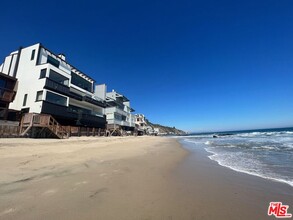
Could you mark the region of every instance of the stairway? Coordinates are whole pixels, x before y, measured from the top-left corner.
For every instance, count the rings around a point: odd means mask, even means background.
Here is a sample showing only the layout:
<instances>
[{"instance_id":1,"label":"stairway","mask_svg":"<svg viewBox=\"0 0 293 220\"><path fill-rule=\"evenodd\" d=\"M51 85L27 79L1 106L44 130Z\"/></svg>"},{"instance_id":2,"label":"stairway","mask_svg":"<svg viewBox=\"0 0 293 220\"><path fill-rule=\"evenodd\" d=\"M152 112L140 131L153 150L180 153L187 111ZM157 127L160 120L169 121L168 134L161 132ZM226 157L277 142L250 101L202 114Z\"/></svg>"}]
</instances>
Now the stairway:
<instances>
[{"instance_id":1,"label":"stairway","mask_svg":"<svg viewBox=\"0 0 293 220\"><path fill-rule=\"evenodd\" d=\"M20 136L24 137L41 138L57 138L61 139L70 137L69 136L69 132L65 129L50 115L42 114L30 113L26 113L22 118L20 126Z\"/></svg>"}]
</instances>

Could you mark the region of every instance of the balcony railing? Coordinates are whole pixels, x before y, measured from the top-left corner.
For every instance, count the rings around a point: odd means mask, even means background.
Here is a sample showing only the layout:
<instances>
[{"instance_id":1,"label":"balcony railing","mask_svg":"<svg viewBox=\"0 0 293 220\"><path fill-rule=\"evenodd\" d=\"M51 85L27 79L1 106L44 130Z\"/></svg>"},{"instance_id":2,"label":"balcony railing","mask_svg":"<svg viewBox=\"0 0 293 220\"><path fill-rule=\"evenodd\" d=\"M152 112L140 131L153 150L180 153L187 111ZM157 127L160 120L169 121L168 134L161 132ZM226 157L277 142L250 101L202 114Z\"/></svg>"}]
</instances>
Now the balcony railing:
<instances>
[{"instance_id":1,"label":"balcony railing","mask_svg":"<svg viewBox=\"0 0 293 220\"><path fill-rule=\"evenodd\" d=\"M42 108L42 113L49 114L53 115L54 116L60 117L67 118L77 119L78 117L77 113L72 112L68 111L68 107L59 105L45 101L43 101Z\"/></svg>"},{"instance_id":2,"label":"balcony railing","mask_svg":"<svg viewBox=\"0 0 293 220\"><path fill-rule=\"evenodd\" d=\"M12 102L14 99L16 92L9 89L4 88L0 87L0 100L4 102Z\"/></svg>"},{"instance_id":3,"label":"balcony railing","mask_svg":"<svg viewBox=\"0 0 293 220\"><path fill-rule=\"evenodd\" d=\"M49 114L61 121L63 121L67 120L66 124L81 126L93 127L100 128L105 128L106 122L106 118L104 115L102 116L87 114L80 112L75 112L69 111L68 107L64 106L57 105L46 101L43 101L42 108L42 113Z\"/></svg>"},{"instance_id":4,"label":"balcony railing","mask_svg":"<svg viewBox=\"0 0 293 220\"><path fill-rule=\"evenodd\" d=\"M106 117L104 116L98 116L89 114L79 113L79 117L78 115L79 120L78 121L79 125L87 126L90 127L94 127L105 128L106 122Z\"/></svg>"},{"instance_id":5,"label":"balcony railing","mask_svg":"<svg viewBox=\"0 0 293 220\"><path fill-rule=\"evenodd\" d=\"M83 100L83 96L80 95L70 91L70 94L69 92L68 96L77 100L82 101Z\"/></svg>"},{"instance_id":6,"label":"balcony railing","mask_svg":"<svg viewBox=\"0 0 293 220\"><path fill-rule=\"evenodd\" d=\"M123 120L113 119L109 119L108 122L108 124L112 124L117 125L131 127L135 127L135 123L130 122Z\"/></svg>"},{"instance_id":7,"label":"balcony railing","mask_svg":"<svg viewBox=\"0 0 293 220\"><path fill-rule=\"evenodd\" d=\"M106 112L109 113L117 113L124 116L128 116L131 114L129 113L128 113L117 107L108 107L107 109L106 107Z\"/></svg>"},{"instance_id":8,"label":"balcony railing","mask_svg":"<svg viewBox=\"0 0 293 220\"><path fill-rule=\"evenodd\" d=\"M106 107L106 105L104 101L100 100L94 99L91 97L87 96L83 96L83 100L92 104L102 107Z\"/></svg>"},{"instance_id":9,"label":"balcony railing","mask_svg":"<svg viewBox=\"0 0 293 220\"><path fill-rule=\"evenodd\" d=\"M61 93L61 94L69 96L70 92L69 87L56 82L48 78L47 77L44 88L49 89L56 92Z\"/></svg>"}]
</instances>

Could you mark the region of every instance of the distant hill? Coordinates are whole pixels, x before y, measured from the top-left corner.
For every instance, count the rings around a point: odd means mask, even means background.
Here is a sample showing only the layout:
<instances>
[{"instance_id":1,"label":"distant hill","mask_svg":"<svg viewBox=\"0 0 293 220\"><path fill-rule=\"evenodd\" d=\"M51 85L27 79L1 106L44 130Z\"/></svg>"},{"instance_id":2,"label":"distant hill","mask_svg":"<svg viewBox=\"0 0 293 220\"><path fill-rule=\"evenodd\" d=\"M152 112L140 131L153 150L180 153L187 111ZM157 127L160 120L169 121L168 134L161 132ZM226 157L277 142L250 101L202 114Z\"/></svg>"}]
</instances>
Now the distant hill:
<instances>
[{"instance_id":1,"label":"distant hill","mask_svg":"<svg viewBox=\"0 0 293 220\"><path fill-rule=\"evenodd\" d=\"M146 121L147 125L152 127L153 129L158 128L159 130L159 134L172 135L185 135L188 134L184 131L178 129L174 127L170 127L158 124L151 123L150 121L146 119Z\"/></svg>"}]
</instances>

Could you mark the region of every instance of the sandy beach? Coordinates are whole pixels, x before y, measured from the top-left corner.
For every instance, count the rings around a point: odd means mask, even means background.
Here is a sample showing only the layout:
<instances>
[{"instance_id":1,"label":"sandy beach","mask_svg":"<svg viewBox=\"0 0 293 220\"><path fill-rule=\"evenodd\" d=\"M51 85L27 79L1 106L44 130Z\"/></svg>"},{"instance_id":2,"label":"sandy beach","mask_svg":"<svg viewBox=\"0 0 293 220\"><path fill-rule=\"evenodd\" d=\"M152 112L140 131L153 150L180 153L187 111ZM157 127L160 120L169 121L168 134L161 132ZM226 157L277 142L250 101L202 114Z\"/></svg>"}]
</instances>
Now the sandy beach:
<instances>
[{"instance_id":1,"label":"sandy beach","mask_svg":"<svg viewBox=\"0 0 293 220\"><path fill-rule=\"evenodd\" d=\"M268 202L275 200L281 201L285 204L292 205L293 197L292 187L282 184L247 175L241 174L220 166L207 158L204 152L189 153L174 139L158 137L114 137L110 138L84 137L82 138L71 138L67 140L39 139L1 139L0 146L0 219L26 220L33 219L68 219L73 220L77 219L130 220L159 220L229 219L270 219L266 214Z\"/></svg>"}]
</instances>

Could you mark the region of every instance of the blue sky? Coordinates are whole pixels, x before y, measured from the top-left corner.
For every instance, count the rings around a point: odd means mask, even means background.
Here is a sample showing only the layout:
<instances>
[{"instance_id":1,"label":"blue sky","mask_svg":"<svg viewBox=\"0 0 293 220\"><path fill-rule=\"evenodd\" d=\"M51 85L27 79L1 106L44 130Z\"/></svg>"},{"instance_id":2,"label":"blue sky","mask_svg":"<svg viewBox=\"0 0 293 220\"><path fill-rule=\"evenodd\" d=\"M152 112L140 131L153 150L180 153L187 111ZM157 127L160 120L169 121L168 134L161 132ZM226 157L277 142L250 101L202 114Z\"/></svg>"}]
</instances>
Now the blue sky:
<instances>
[{"instance_id":1,"label":"blue sky","mask_svg":"<svg viewBox=\"0 0 293 220\"><path fill-rule=\"evenodd\" d=\"M153 122L174 126L189 131L209 131L293 126L293 0L234 1L227 0L183 1L144 1L140 0L130 1L68 1L18 1L6 1L1 3L1 11L0 60L20 46L27 46L39 42L56 53L65 53L68 61L81 70L96 79L97 83L106 83L109 90L114 89L128 97L137 113L142 113Z\"/></svg>"}]
</instances>

